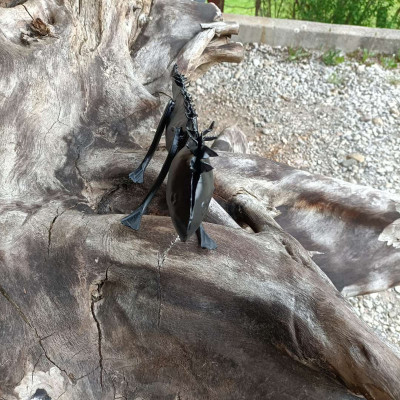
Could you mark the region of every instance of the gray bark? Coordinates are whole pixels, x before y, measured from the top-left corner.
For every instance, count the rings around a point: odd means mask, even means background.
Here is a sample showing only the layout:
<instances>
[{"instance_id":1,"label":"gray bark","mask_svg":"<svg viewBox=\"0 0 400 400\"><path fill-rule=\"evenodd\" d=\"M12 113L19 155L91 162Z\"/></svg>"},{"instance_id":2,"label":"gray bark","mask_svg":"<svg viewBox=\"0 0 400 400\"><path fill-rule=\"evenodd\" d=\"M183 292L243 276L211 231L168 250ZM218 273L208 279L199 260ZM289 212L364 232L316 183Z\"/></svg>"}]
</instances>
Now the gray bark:
<instances>
[{"instance_id":1,"label":"gray bark","mask_svg":"<svg viewBox=\"0 0 400 400\"><path fill-rule=\"evenodd\" d=\"M147 172L145 185L129 184L127 176L141 161L169 89L171 68L175 62L193 80L215 62L241 60L242 48L226 38L237 29L234 25L207 25L222 19L214 6L194 2L158 0L153 2L30 0L14 7L0 8L0 229L0 395L2 399L137 399L356 399L355 393L369 399L400 399L400 359L351 312L342 296L304 248L278 224L290 230L298 223L285 211L281 220L274 221L269 211L284 205L296 211L296 196L282 195L288 192L284 177L302 177L300 173L258 158L222 153L216 161L216 198L228 212L214 203L207 230L219 245L217 251L202 251L194 240L180 244L167 215L163 186L137 233L119 224L122 216L138 204L158 172L166 152L159 151ZM240 223L246 223L260 233L250 233L236 225L229 213ZM323 178L303 175L317 184L324 193ZM301 224L305 231L314 229L313 225ZM256 209L250 199L264 205ZM345 283L361 282L358 277Z\"/></svg>"}]
</instances>

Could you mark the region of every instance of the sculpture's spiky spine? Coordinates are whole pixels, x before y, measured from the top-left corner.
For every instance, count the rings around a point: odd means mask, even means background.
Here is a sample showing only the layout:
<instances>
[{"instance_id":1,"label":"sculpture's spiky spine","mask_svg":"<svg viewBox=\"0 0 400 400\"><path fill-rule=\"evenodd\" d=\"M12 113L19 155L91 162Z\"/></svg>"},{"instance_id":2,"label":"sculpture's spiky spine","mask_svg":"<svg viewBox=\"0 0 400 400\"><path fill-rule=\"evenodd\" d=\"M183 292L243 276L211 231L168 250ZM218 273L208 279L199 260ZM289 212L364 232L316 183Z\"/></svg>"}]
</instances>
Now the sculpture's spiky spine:
<instances>
[{"instance_id":1,"label":"sculpture's spiky spine","mask_svg":"<svg viewBox=\"0 0 400 400\"><path fill-rule=\"evenodd\" d=\"M179 72L176 64L174 65L172 76L175 82L180 89L182 95L184 99L185 114L188 120L186 125L186 129L191 136L195 139L198 140L201 136L198 131L197 117L198 115L196 112L195 107L192 100L192 96L190 94L187 90L186 85L187 79L184 75Z\"/></svg>"}]
</instances>

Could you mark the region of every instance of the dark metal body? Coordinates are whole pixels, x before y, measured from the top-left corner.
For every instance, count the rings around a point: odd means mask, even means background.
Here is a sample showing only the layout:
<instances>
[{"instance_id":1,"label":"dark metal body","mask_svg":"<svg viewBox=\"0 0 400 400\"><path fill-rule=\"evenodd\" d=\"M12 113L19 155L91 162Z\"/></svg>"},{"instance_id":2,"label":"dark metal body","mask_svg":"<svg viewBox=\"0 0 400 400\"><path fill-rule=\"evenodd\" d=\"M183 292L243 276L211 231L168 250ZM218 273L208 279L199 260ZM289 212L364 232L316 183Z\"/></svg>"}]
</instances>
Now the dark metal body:
<instances>
[{"instance_id":1,"label":"dark metal body","mask_svg":"<svg viewBox=\"0 0 400 400\"><path fill-rule=\"evenodd\" d=\"M213 170L205 171L197 176L196 171L190 167L194 157L190 150L186 147L181 149L172 162L168 178L166 195L167 197L167 202L171 217L175 227L182 241L186 241L199 227L207 212L208 208L214 189ZM197 185L192 186L192 184L197 181Z\"/></svg>"},{"instance_id":2,"label":"dark metal body","mask_svg":"<svg viewBox=\"0 0 400 400\"><path fill-rule=\"evenodd\" d=\"M173 73L173 96L174 100L170 100L165 109L151 145L144 159L138 168L128 176L136 183L142 183L144 172L152 157L158 145L163 132L165 131L168 154L160 173L147 196L136 210L120 221L125 225L135 230L139 229L142 217L152 199L164 180L169 170L169 175L167 187L167 202L172 220L181 240L186 241L195 231L202 248L215 249L217 245L205 232L202 226L202 221L206 214L214 189L212 168L207 159L218 155L205 145L205 141L215 139L205 137L213 128L213 124L201 134L198 130L197 117L191 98L186 89L184 76L180 74L175 65Z\"/></svg>"}]
</instances>

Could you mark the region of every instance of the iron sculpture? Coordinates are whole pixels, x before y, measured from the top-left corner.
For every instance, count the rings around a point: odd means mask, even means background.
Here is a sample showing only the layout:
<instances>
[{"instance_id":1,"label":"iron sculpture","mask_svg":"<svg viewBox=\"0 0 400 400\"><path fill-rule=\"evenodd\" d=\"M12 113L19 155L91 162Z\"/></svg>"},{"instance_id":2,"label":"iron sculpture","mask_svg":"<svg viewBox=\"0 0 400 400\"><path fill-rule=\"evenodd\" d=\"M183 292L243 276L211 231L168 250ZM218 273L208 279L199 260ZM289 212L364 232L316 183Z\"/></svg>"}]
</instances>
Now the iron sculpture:
<instances>
[{"instance_id":1,"label":"iron sculpture","mask_svg":"<svg viewBox=\"0 0 400 400\"><path fill-rule=\"evenodd\" d=\"M185 76L179 73L177 65L174 65L172 76L173 80L172 85L173 98L168 102L158 126L151 145L145 157L139 167L128 176L134 183L142 183L145 170L154 154L163 133L165 131L168 154L160 173L149 192L138 208L120 222L136 231L140 228L141 218L169 171L166 194L168 207L172 221L181 241L185 242L196 232L201 247L207 249L214 249L218 246L207 234L203 227L202 222L207 212L214 190L213 168L209 162L209 158L217 156L217 153L205 145L206 141L214 140L216 137L205 137L213 130L214 122L207 129L200 133L198 129L197 116L193 103L191 95L187 92Z\"/></svg>"}]
</instances>

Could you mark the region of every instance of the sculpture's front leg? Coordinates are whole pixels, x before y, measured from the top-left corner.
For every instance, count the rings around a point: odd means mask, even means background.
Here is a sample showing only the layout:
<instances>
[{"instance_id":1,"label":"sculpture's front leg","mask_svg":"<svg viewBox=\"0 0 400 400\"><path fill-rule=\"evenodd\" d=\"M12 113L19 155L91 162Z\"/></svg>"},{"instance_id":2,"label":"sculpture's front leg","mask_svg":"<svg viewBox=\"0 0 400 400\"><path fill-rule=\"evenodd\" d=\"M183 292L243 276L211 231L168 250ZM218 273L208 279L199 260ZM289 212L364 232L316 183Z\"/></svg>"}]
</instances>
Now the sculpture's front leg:
<instances>
[{"instance_id":1,"label":"sculpture's front leg","mask_svg":"<svg viewBox=\"0 0 400 400\"><path fill-rule=\"evenodd\" d=\"M170 100L165 108L161 119L158 126L154 137L151 145L145 157L138 168L134 171L129 174L129 178L136 183L143 183L144 177L144 173L156 150L166 126L167 126L171 114L174 108L175 104L174 100Z\"/></svg>"},{"instance_id":2,"label":"sculpture's front leg","mask_svg":"<svg viewBox=\"0 0 400 400\"><path fill-rule=\"evenodd\" d=\"M187 140L186 133L183 132L181 128L175 128L175 136L167 157L164 163L159 175L153 185L148 194L139 207L129 215L121 220L122 224L131 228L131 229L138 230L140 227L141 219L154 196L163 182L168 172L172 162L175 156L179 150L183 147Z\"/></svg>"}]
</instances>

